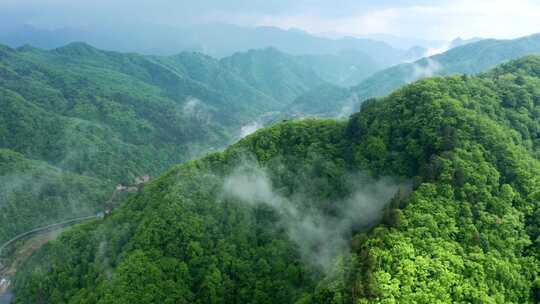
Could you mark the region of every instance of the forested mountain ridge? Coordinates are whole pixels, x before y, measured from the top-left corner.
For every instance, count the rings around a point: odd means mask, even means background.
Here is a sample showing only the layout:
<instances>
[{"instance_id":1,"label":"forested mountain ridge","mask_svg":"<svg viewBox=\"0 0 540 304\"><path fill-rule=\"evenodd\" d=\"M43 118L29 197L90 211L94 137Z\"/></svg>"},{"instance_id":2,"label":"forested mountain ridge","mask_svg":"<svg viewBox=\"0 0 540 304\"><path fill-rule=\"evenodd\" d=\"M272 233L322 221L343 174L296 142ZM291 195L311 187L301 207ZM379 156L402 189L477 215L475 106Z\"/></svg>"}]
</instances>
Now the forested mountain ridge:
<instances>
[{"instance_id":1,"label":"forested mountain ridge","mask_svg":"<svg viewBox=\"0 0 540 304\"><path fill-rule=\"evenodd\" d=\"M0 230L0 243L17 234L29 229L64 220L68 218L87 216L97 210L101 209L105 201L110 198L110 185L101 179L76 174L53 167L44 162L27 159L22 155L10 150L0 149L0 211L0 222L3 226Z\"/></svg>"},{"instance_id":2,"label":"forested mountain ridge","mask_svg":"<svg viewBox=\"0 0 540 304\"><path fill-rule=\"evenodd\" d=\"M169 56L182 51L197 51L218 58L228 57L237 52L245 52L251 49L260 49L272 47L294 55L320 55L337 54L342 51L351 50L364 52L379 63L391 65L407 60L411 60L407 48L397 48L376 39L366 39L349 37L334 39L319 37L297 29L286 30L272 26L246 27L228 24L212 24L189 26L181 28L145 24L141 29L134 25L128 28L99 28L90 32L75 28L52 30L39 29L28 25L4 30L0 35L0 44L6 44L15 48L28 44L47 49L53 49L77 41L82 41L103 49L122 52L135 52L145 54L155 54Z\"/></svg>"},{"instance_id":3,"label":"forested mountain ridge","mask_svg":"<svg viewBox=\"0 0 540 304\"><path fill-rule=\"evenodd\" d=\"M298 55L296 56L299 61L315 70L321 78L330 83L341 86L349 86L358 84L359 82L372 75L376 72L382 70L390 65L388 62L380 62L364 52L360 50L345 50L335 54L309 55Z\"/></svg>"},{"instance_id":4,"label":"forested mountain ridge","mask_svg":"<svg viewBox=\"0 0 540 304\"><path fill-rule=\"evenodd\" d=\"M293 56L285 54L274 48L267 48L260 50L251 50L245 53L237 53L220 61L224 66L240 75L252 86L273 97L277 100L280 100L287 104L291 102L297 97L311 88L320 85L324 82L320 76L309 66L302 64Z\"/></svg>"},{"instance_id":5,"label":"forested mountain ridge","mask_svg":"<svg viewBox=\"0 0 540 304\"><path fill-rule=\"evenodd\" d=\"M274 70L271 76L278 78L291 87L275 85L273 81L235 72L245 72L238 66L251 61L248 54L237 54L233 63L223 64L213 58L195 53L185 53L170 57L158 57L102 51L82 43L75 43L49 52L27 47L16 50L3 46L1 88L8 111L3 112L4 117L16 112L39 126L31 128L37 132L24 131L25 125L13 119L5 119L3 123L20 125L3 128L4 132L12 131L21 132L33 137L31 141L26 136L9 133L4 134L2 147L15 150L35 159L43 159L57 165L65 156L66 145L58 140L42 142L48 138L38 131L48 131L53 134L69 132L70 127L61 125L77 125L76 133L85 132L84 128L94 128L94 137L103 137L102 141L111 141L117 138L129 146L144 143L158 144L164 141L169 144L188 143L192 147L223 144L235 136L234 130L265 112L278 110L288 103L290 98L324 82L309 69L289 63L287 55L274 51L278 59L269 61L281 66L281 70ZM265 68L249 62L251 71L260 76ZM101 177L111 177L111 172L94 173ZM116 178L127 175L114 172ZM174 161L178 162L183 157L179 154ZM171 163L158 166L165 169ZM92 138L81 134L78 138ZM291 67L292 72L282 67ZM38 155L45 152L52 155ZM80 174L85 169L77 169Z\"/></svg>"},{"instance_id":6,"label":"forested mountain ridge","mask_svg":"<svg viewBox=\"0 0 540 304\"><path fill-rule=\"evenodd\" d=\"M521 38L509 40L503 40L487 39L452 49L444 53L421 59L411 64L404 64L393 67L375 74L352 89L361 99L385 95L405 84L420 78L439 75L464 74L477 74L504 62L513 59L526 55L540 52L540 34L535 34Z\"/></svg>"},{"instance_id":7,"label":"forested mountain ridge","mask_svg":"<svg viewBox=\"0 0 540 304\"><path fill-rule=\"evenodd\" d=\"M314 102L318 106L311 107L308 99L303 96L299 97L291 106L301 113L311 115L333 116L341 112L344 107L351 108L350 103L351 98L357 101L352 108L357 110L360 103L370 98L384 96L396 89L415 80L427 77L457 74L477 74L504 62L523 56L540 52L540 33L530 36L509 40L503 40L487 39L457 47L440 54L418 60L412 63L400 64L375 73L351 88L343 88L334 97L325 95L321 98L315 98ZM316 93L307 92L306 95L316 96ZM347 98L342 98L341 95L347 95Z\"/></svg>"},{"instance_id":8,"label":"forested mountain ridge","mask_svg":"<svg viewBox=\"0 0 540 304\"><path fill-rule=\"evenodd\" d=\"M242 127L267 112L277 111L289 102L284 96L291 99L322 82L311 69L287 65L272 76L287 82L292 87L267 85L268 79L258 79L257 83L250 83L248 78L216 59L197 53L186 53L165 57L118 53L100 50L84 43L73 43L66 46L48 51L26 46L16 49L0 45L0 148L21 156L10 160L16 162L37 161L42 163L41 170L54 170L54 175L77 176L81 183L90 182L81 194L81 199L93 197L88 203L91 209L75 208L63 215L50 204L41 204L40 200L50 200L59 203L58 207L63 208L60 200L75 201L76 193L68 193L52 191L45 192L33 191L20 202L21 208L35 208L35 213L25 213L28 218L14 217L1 217L0 240L4 240L17 232L82 212L96 210L104 191L110 191L115 183L130 183L136 177L148 174L155 176L174 164L188 160L207 151L220 149L240 136ZM18 204L9 194L1 199L0 208L2 212ZM4 171L1 178L8 180L18 173ZM86 193L98 184L95 193ZM275 60L286 59L288 55L283 54ZM55 184L61 189L68 185ZM255 72L263 67L253 66ZM21 185L18 191L24 191L25 187ZM47 220L45 214L54 216ZM238 65L243 59L237 58ZM66 179L54 179L59 182Z\"/></svg>"},{"instance_id":9,"label":"forested mountain ridge","mask_svg":"<svg viewBox=\"0 0 540 304\"><path fill-rule=\"evenodd\" d=\"M283 123L257 132L222 152L176 166L154 181L105 221L87 224L71 231L32 257L15 281L17 303L48 302L92 303L425 303L535 303L539 301L540 215L540 146L540 57L530 56L501 66L479 76L459 76L428 78L404 87L385 98L368 100L348 121L310 120ZM412 192L398 190L404 181L413 181ZM341 238L345 244L329 242Z\"/></svg>"},{"instance_id":10,"label":"forested mountain ridge","mask_svg":"<svg viewBox=\"0 0 540 304\"><path fill-rule=\"evenodd\" d=\"M326 54L294 55L285 53L275 48L265 48L236 53L220 60L226 67L243 76L252 86L260 89L269 95L281 100L287 100L289 104L294 100L293 96L298 97L298 93L307 91L311 88L330 83L337 86L346 86L355 84L388 66L388 63L379 62L360 50L345 50L335 54ZM289 96L274 96L281 92L287 92Z\"/></svg>"}]
</instances>

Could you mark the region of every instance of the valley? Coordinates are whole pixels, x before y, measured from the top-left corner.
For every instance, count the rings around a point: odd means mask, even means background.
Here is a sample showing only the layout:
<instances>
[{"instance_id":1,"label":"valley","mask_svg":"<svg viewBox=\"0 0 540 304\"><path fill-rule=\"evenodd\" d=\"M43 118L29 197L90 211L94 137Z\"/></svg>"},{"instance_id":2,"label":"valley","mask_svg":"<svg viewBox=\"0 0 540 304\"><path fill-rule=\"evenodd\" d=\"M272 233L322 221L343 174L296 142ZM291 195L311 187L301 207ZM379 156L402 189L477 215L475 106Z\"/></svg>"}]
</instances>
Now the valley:
<instances>
[{"instance_id":1,"label":"valley","mask_svg":"<svg viewBox=\"0 0 540 304\"><path fill-rule=\"evenodd\" d=\"M93 299L99 303L127 302L142 298L149 302L259 302L263 301L330 303L336 299L371 301L381 297L398 301L441 298L469 302L498 297L513 302L531 302L535 297L537 214L536 192L540 167L535 141L538 121L534 119L538 102L535 93L539 80L539 57L530 56L500 66L479 76L457 76L425 79L398 90L387 97L365 103L359 112L346 121L312 119L284 122L258 131L223 151L176 166L148 184L142 192L132 197L113 215L97 225L88 223L69 231L30 258L20 270L14 286L17 296L28 301L60 302ZM467 267L488 268L496 264L494 272L467 272ZM398 194L402 184L411 184L412 192L405 196ZM441 265L447 265L446 270L423 276L422 269L443 269ZM451 291L456 281L471 288ZM505 273L512 281L496 280L497 273ZM400 289L382 288L388 284L400 284ZM397 278L395 283L385 281L390 276ZM518 116L517 108L529 109ZM424 260L422 264L410 264L415 260Z\"/></svg>"},{"instance_id":2,"label":"valley","mask_svg":"<svg viewBox=\"0 0 540 304\"><path fill-rule=\"evenodd\" d=\"M255 16L254 11L225 15L227 9L211 10L204 18L218 22L193 23L194 12L206 6L202 1L150 25L140 16L157 12L164 4L155 3L139 16L141 25L124 27L112 22L85 27L40 27L48 18L22 26L0 20L0 304L26 303L115 304L150 303L233 304L540 303L540 34L495 34L493 39L481 32L455 38L456 28L438 37L425 32L410 38L388 33L359 32L359 28L396 26L390 20L402 18L400 6L385 9L385 4L343 3L324 12L303 3L287 4L286 19ZM435 4L403 5L420 20L452 8L429 10ZM345 8L361 7L373 14L340 19ZM282 10L276 2L257 8L272 13ZM245 20L237 24L222 23L222 18ZM436 24L428 30L442 34ZM326 21L315 18L326 13Z\"/></svg>"},{"instance_id":3,"label":"valley","mask_svg":"<svg viewBox=\"0 0 540 304\"><path fill-rule=\"evenodd\" d=\"M65 227L50 230L46 230L22 241L22 244L18 243L15 249L11 250L8 257L4 252L0 255L1 259L0 268L0 304L10 304L13 297L11 289L12 281L15 277L17 272L17 268L32 255L35 251L39 250L42 246L51 241L56 239L65 229Z\"/></svg>"}]
</instances>

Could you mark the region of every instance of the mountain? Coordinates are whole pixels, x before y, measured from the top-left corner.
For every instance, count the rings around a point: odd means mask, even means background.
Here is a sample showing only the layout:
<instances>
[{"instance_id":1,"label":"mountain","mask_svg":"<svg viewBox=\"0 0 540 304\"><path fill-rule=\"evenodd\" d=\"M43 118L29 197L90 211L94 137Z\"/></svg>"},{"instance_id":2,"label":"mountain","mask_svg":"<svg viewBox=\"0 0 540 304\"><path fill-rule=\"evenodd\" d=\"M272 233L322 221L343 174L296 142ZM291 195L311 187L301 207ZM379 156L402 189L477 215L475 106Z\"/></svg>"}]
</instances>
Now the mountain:
<instances>
[{"instance_id":1,"label":"mountain","mask_svg":"<svg viewBox=\"0 0 540 304\"><path fill-rule=\"evenodd\" d=\"M540 262L540 203L538 191L540 184L540 127L538 116L540 109L540 56L529 56L503 65L479 76L453 76L424 79L399 89L387 97L368 101L347 121L319 120L288 121L259 131L225 150L175 167L149 184L110 217L77 227L33 256L19 273L15 283L16 301L58 303L433 303L535 303L539 301Z\"/></svg>"},{"instance_id":2,"label":"mountain","mask_svg":"<svg viewBox=\"0 0 540 304\"><path fill-rule=\"evenodd\" d=\"M540 34L534 35L512 40L500 40L488 39L458 47L441 54L419 60L411 64L405 64L393 67L381 72L377 73L354 88L360 97L364 97L379 96L387 94L402 85L420 78L438 75L465 74L475 74L486 70L500 63L526 55L540 52Z\"/></svg>"},{"instance_id":3,"label":"mountain","mask_svg":"<svg viewBox=\"0 0 540 304\"><path fill-rule=\"evenodd\" d=\"M451 41L450 45L450 49L472 43L478 42L482 40L483 40L483 38L475 37L468 39L463 39L460 37L457 38Z\"/></svg>"},{"instance_id":4,"label":"mountain","mask_svg":"<svg viewBox=\"0 0 540 304\"><path fill-rule=\"evenodd\" d=\"M465 74L476 74L493 67L498 64L526 55L540 52L540 34L537 34L517 39L509 40L501 40L487 39L452 49L444 53L421 59L415 62L397 65L376 73L349 89L345 89L334 97L328 96L327 104L333 104L333 107L328 107L329 112L323 112L309 111L301 114L308 115L315 115L332 116L342 112L344 107L350 108L349 103L351 98L359 101L352 109L358 109L359 104L369 98L386 95L399 87L418 79L440 75ZM295 103L309 102L307 104L294 106L297 108L310 109L309 100L301 95ZM352 93L346 98L341 98L346 90ZM313 107L314 111L319 108ZM305 94L314 95L309 92Z\"/></svg>"},{"instance_id":5,"label":"mountain","mask_svg":"<svg viewBox=\"0 0 540 304\"><path fill-rule=\"evenodd\" d=\"M86 216L103 207L103 203L108 199L110 194L107 185L104 181L97 178L76 174L53 167L44 162L25 158L22 154L6 149L0 149L0 208L1 212L0 219L2 226L0 230L0 238L2 242L17 234L27 230L31 227L38 227L55 222L78 217Z\"/></svg>"},{"instance_id":6,"label":"mountain","mask_svg":"<svg viewBox=\"0 0 540 304\"><path fill-rule=\"evenodd\" d=\"M325 83L329 83L339 86L346 86L358 83L386 66L375 61L368 55L361 51L342 51L337 54L305 55L294 55L288 54L274 48L267 48L263 49L251 50L245 52L239 52L220 60L227 68L242 75L253 86L262 90L270 96L274 95L278 92L290 92L289 95L297 96L298 91L303 91L308 87L316 87ZM276 98L291 101L290 96L272 96ZM302 84L300 89L295 91L294 87L286 88L297 84ZM271 85L276 87L264 87Z\"/></svg>"},{"instance_id":7,"label":"mountain","mask_svg":"<svg viewBox=\"0 0 540 304\"><path fill-rule=\"evenodd\" d=\"M257 61L253 53L239 54L221 61L199 53L186 52L166 57L119 53L100 50L84 43L74 43L48 51L26 46L16 49L0 45L0 150L16 155L5 159L20 164L20 169L0 171L0 179L15 182L14 195L1 195L0 201L0 242L36 226L103 209L104 193L110 194L116 183L131 184L135 178L145 175L156 176L172 165L183 162L208 151L220 149L241 136L243 128L267 113L278 111L301 94L324 82L312 70L293 60L292 56L273 51L260 51L262 61ZM42 184L40 176L47 177L58 191L39 186L25 195L26 184Z\"/></svg>"},{"instance_id":8,"label":"mountain","mask_svg":"<svg viewBox=\"0 0 540 304\"><path fill-rule=\"evenodd\" d=\"M384 42L396 48L401 49L408 49L416 47L419 47L425 50L432 48L439 48L448 43L443 40L432 40L416 38L406 37L402 37L394 35L388 34L369 34L360 36L358 38L371 39Z\"/></svg>"},{"instance_id":9,"label":"mountain","mask_svg":"<svg viewBox=\"0 0 540 304\"><path fill-rule=\"evenodd\" d=\"M321 85L324 81L319 76L310 66L299 63L295 57L283 53L273 48L268 48L260 50L252 50L245 53L237 53L220 61L225 68L240 75L253 87L257 88L269 96L286 103L290 103L297 97L311 88Z\"/></svg>"},{"instance_id":10,"label":"mountain","mask_svg":"<svg viewBox=\"0 0 540 304\"><path fill-rule=\"evenodd\" d=\"M134 52L152 55L173 55L183 51L196 51L220 58L229 56L237 52L273 47L285 52L297 55L312 54L336 54L342 51L354 50L364 52L380 64L388 66L401 62L406 59L408 48L404 49L396 48L378 40L347 37L336 39L332 39L315 36L303 31L295 29L286 30L274 27L245 27L227 24L209 24L186 26L178 28L159 25L150 26L145 24L143 28L137 26L109 28L105 27L89 30L73 28L69 28L54 30L45 30L29 26L23 26L0 33L0 42L16 48L27 44L46 49L57 48L72 42L82 41L103 49L124 52Z\"/></svg>"},{"instance_id":11,"label":"mountain","mask_svg":"<svg viewBox=\"0 0 540 304\"><path fill-rule=\"evenodd\" d=\"M28 25L24 25L20 26L17 26L5 29L0 34L0 43L16 48L26 45L31 45L38 48L47 49L52 49L63 46L70 43L90 39L90 33L83 30L80 30L67 28L52 30L47 30L41 29Z\"/></svg>"},{"instance_id":12,"label":"mountain","mask_svg":"<svg viewBox=\"0 0 540 304\"><path fill-rule=\"evenodd\" d=\"M199 48L204 52L217 57L229 56L235 52L272 47L294 55L315 54L335 54L344 50L358 50L366 53L379 62L391 64L401 61L406 51L394 48L382 42L369 39L360 39L349 37L338 39L330 39L314 36L306 32L295 29L284 30L276 27L263 26L250 28L224 24L207 24L183 29L183 38L185 42Z\"/></svg>"},{"instance_id":13,"label":"mountain","mask_svg":"<svg viewBox=\"0 0 540 304\"><path fill-rule=\"evenodd\" d=\"M281 111L284 116L298 117L309 116L311 114L323 116L329 113L329 116L345 117L351 114L358 103L357 98L351 93L350 89L331 84L325 84L314 88L295 99L295 100ZM339 100L339 104L335 102Z\"/></svg>"},{"instance_id":14,"label":"mountain","mask_svg":"<svg viewBox=\"0 0 540 304\"><path fill-rule=\"evenodd\" d=\"M314 70L319 76L327 82L340 86L348 86L355 85L376 72L384 69L388 65L375 61L372 57L361 51L349 50L351 51L342 51L337 54L309 55L298 55L297 60Z\"/></svg>"}]
</instances>

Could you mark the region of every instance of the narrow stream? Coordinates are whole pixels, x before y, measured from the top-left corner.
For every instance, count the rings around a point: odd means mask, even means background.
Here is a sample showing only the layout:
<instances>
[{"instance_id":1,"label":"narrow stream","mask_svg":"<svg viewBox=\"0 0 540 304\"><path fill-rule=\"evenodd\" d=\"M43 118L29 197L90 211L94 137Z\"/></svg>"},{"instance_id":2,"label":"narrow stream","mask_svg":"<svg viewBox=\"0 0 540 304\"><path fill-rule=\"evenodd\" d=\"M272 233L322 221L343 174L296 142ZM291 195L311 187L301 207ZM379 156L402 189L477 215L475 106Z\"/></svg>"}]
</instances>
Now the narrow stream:
<instances>
[{"instance_id":1,"label":"narrow stream","mask_svg":"<svg viewBox=\"0 0 540 304\"><path fill-rule=\"evenodd\" d=\"M9 290L5 293L1 295L0 296L0 304L10 304L13 297L13 294Z\"/></svg>"},{"instance_id":2,"label":"narrow stream","mask_svg":"<svg viewBox=\"0 0 540 304\"><path fill-rule=\"evenodd\" d=\"M12 300L13 296L13 295L9 288L9 282L8 280L4 278L0 278L0 304L10 304Z\"/></svg>"}]
</instances>

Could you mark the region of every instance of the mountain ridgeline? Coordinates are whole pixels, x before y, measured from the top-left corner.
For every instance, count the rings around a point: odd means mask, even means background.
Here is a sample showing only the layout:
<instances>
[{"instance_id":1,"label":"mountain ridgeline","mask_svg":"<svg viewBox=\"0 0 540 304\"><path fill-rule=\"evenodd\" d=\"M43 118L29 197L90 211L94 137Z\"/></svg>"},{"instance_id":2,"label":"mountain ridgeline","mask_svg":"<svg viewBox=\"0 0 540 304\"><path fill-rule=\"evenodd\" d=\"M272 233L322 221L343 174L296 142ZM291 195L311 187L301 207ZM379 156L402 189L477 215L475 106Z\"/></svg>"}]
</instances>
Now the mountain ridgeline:
<instances>
[{"instance_id":1,"label":"mountain ridgeline","mask_svg":"<svg viewBox=\"0 0 540 304\"><path fill-rule=\"evenodd\" d=\"M537 303L540 299L540 195L540 57L530 56L500 66L478 76L455 76L428 78L403 87L387 97L369 100L348 121L310 120L285 122L258 131L225 150L174 167L149 184L107 219L84 224L71 230L33 256L19 273L15 282L16 303Z\"/></svg>"},{"instance_id":2,"label":"mountain ridgeline","mask_svg":"<svg viewBox=\"0 0 540 304\"><path fill-rule=\"evenodd\" d=\"M101 49L123 52L133 52L145 54L158 54L167 56L175 54L181 51L194 51L202 53L218 58L228 57L238 52L245 52L251 49L276 48L288 53L296 55L320 55L337 54L343 51L358 51L363 52L378 63L389 66L399 63L405 60L413 60L422 56L426 52L424 48L405 46L394 47L376 38L372 39L349 37L331 39L317 36L298 29L285 30L280 28L271 26L247 27L228 24L213 24L186 26L178 28L159 25L152 26L145 24L141 29L133 25L128 28L117 27L112 29L106 26L89 31L75 28L68 28L53 30L40 29L29 25L10 28L5 28L0 35L0 43L16 48L26 45L31 45L45 49L54 49L76 41L84 41Z\"/></svg>"},{"instance_id":3,"label":"mountain ridgeline","mask_svg":"<svg viewBox=\"0 0 540 304\"><path fill-rule=\"evenodd\" d=\"M102 51L83 43L74 43L57 49L46 51L27 46L16 49L0 46L0 160L0 167L7 167L0 174L4 182L0 199L0 242L28 229L101 210L104 202L116 183L130 184L137 176L148 175L156 176L174 164L183 162L208 151L221 149L241 136L241 128L265 114L278 111L301 94L327 81L296 57L271 49L241 53L219 60L197 53L186 52L170 57L148 56Z\"/></svg>"},{"instance_id":4,"label":"mountain ridgeline","mask_svg":"<svg viewBox=\"0 0 540 304\"><path fill-rule=\"evenodd\" d=\"M465 74L473 75L484 71L504 62L524 56L540 52L540 34L529 36L511 40L503 40L487 39L453 48L441 54L421 59L411 63L405 63L393 66L375 73L365 78L350 88L340 88L335 85L331 96L327 87L317 87L301 96L289 106L289 110L297 115L313 115L331 117L344 113L351 114L351 109L358 110L361 103L369 98L384 96L404 85L425 77Z\"/></svg>"}]
</instances>

